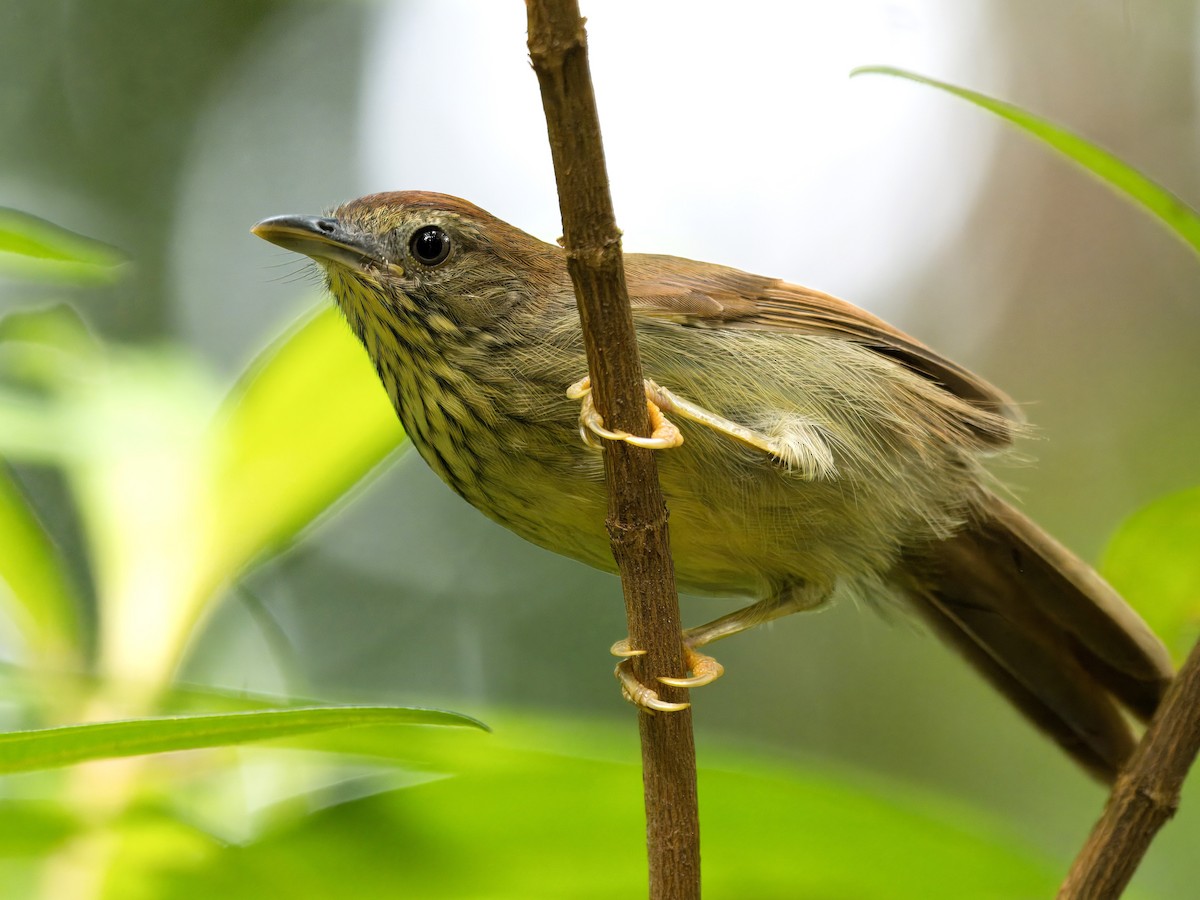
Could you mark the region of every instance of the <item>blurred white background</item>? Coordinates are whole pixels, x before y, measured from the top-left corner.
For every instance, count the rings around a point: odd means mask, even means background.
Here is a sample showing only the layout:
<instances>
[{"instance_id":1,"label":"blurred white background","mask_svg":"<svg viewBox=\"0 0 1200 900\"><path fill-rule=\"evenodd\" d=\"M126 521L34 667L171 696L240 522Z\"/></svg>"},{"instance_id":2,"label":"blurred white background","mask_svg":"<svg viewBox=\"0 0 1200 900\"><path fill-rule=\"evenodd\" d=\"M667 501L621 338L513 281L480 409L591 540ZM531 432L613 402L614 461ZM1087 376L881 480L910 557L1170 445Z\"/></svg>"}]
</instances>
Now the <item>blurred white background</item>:
<instances>
[{"instance_id":1,"label":"blurred white background","mask_svg":"<svg viewBox=\"0 0 1200 900\"><path fill-rule=\"evenodd\" d=\"M904 284L970 213L989 161L993 132L976 127L980 118L944 95L872 76L850 81L850 70L866 63L890 64L1003 92L1000 61L987 53L984 7L942 0L773 3L738 5L714 2L639 3L632 0L598 6L590 24L590 53L614 200L627 251L671 253L797 281L866 303L887 314L904 295ZM561 233L537 80L520 51L525 39L525 12L519 4L452 2L381 6L365 59L361 146L365 178L382 189L430 189L463 196L547 241Z\"/></svg>"}]
</instances>

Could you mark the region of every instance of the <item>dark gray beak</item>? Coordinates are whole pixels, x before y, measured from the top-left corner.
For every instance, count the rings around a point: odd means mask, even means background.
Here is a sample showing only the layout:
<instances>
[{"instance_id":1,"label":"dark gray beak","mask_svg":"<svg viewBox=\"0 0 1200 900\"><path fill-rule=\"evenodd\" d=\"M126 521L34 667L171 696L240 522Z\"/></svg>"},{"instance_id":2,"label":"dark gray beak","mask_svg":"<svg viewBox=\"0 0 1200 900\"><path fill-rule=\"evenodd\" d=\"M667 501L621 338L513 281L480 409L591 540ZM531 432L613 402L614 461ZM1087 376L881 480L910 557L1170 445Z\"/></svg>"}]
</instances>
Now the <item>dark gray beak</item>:
<instances>
[{"instance_id":1,"label":"dark gray beak","mask_svg":"<svg viewBox=\"0 0 1200 900\"><path fill-rule=\"evenodd\" d=\"M364 263L380 261L372 241L347 231L337 218L296 215L286 215L264 219L251 228L251 233L285 249L305 255L319 262L331 262L354 268L361 268Z\"/></svg>"}]
</instances>

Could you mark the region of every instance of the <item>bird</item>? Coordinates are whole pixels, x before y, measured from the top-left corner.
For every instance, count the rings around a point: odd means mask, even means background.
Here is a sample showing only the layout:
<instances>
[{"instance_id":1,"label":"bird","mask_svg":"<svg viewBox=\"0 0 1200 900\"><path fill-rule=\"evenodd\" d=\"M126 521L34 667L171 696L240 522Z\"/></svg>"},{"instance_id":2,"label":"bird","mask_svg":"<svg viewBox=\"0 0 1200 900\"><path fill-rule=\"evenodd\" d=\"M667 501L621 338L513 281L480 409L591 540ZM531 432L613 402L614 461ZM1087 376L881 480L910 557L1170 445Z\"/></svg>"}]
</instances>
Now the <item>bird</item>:
<instances>
[{"instance_id":1,"label":"bird","mask_svg":"<svg viewBox=\"0 0 1200 900\"><path fill-rule=\"evenodd\" d=\"M458 197L425 191L376 193L344 203L325 215L276 215L253 226L254 235L315 260L350 328L364 347L414 448L447 485L483 513L533 543L609 572L616 571L605 526L606 500L602 454L607 441L624 440L657 450L678 585L687 593L746 598L746 607L682 633L690 677L669 682L693 687L715 679L723 668L700 647L774 619L848 597L913 613L1090 774L1111 783L1137 743L1126 713L1147 722L1174 674L1167 650L1135 611L1091 568L1004 499L984 463L1005 455L1026 429L1019 406L988 382L865 310L825 293L719 265L663 255L625 253L623 261L655 432L644 437L609 430L592 405L580 324L565 253ZM669 711L672 705L617 666L626 695L645 708ZM638 652L618 641L618 656Z\"/></svg>"}]
</instances>

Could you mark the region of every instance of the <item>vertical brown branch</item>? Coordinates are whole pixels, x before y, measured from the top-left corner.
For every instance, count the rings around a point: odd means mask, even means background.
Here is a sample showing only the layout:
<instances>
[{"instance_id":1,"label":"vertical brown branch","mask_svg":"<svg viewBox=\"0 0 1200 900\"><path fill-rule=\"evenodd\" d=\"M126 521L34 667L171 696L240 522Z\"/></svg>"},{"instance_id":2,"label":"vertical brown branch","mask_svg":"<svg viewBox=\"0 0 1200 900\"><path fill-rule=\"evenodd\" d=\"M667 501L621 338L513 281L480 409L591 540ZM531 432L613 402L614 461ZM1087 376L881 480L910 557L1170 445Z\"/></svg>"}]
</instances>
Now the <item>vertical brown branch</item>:
<instances>
[{"instance_id":1,"label":"vertical brown branch","mask_svg":"<svg viewBox=\"0 0 1200 900\"><path fill-rule=\"evenodd\" d=\"M641 366L625 283L620 234L615 223L587 54L586 35L576 0L527 0L529 54L539 81L557 181L568 266L575 288L596 405L609 428L644 435L650 434ZM610 441L604 451L609 500L607 523L614 557L621 573L631 646L648 651L634 663L640 682L653 685L655 675L683 675L678 604L667 526L667 511L659 485L654 452ZM699 839L694 747L690 710L654 715L640 712L651 899L699 898ZM663 685L655 687L666 701L686 699L686 692Z\"/></svg>"},{"instance_id":2,"label":"vertical brown branch","mask_svg":"<svg viewBox=\"0 0 1200 900\"><path fill-rule=\"evenodd\" d=\"M1144 737L1116 781L1105 808L1057 895L1059 900L1106 900L1120 896L1159 830L1175 812L1179 802L1181 786L1200 749L1200 643L1196 645L1171 686Z\"/></svg>"}]
</instances>

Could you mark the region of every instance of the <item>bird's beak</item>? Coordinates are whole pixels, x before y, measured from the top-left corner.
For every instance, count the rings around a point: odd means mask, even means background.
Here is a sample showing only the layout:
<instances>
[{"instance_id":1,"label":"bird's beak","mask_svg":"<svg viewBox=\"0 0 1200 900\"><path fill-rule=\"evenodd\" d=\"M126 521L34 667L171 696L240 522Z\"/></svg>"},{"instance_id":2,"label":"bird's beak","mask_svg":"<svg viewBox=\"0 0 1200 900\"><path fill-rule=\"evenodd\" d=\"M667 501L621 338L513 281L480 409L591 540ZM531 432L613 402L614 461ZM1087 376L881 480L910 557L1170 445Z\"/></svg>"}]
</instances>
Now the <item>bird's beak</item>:
<instances>
[{"instance_id":1,"label":"bird's beak","mask_svg":"<svg viewBox=\"0 0 1200 900\"><path fill-rule=\"evenodd\" d=\"M357 269L380 262L379 256L369 239L361 235L351 234L336 218L298 215L286 215L264 219L251 228L251 233L283 248L308 256L318 262L330 262Z\"/></svg>"}]
</instances>

